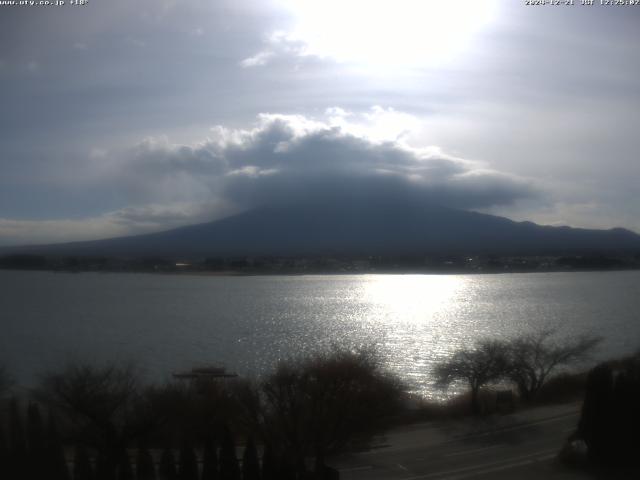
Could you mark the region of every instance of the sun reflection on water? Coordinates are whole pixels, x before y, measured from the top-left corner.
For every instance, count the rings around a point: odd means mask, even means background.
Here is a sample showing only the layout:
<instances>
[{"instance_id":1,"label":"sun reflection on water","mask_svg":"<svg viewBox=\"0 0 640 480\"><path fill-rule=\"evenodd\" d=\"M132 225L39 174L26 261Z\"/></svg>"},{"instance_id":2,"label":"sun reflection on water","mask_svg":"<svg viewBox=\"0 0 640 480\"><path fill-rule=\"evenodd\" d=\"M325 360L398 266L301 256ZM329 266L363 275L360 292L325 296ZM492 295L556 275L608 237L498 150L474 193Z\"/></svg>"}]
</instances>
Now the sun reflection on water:
<instances>
[{"instance_id":1,"label":"sun reflection on water","mask_svg":"<svg viewBox=\"0 0 640 480\"><path fill-rule=\"evenodd\" d=\"M368 334L378 339L376 346L387 367L398 374L409 383L410 389L434 398L441 397L425 383L435 362L450 355L453 344L466 343L474 336L472 330L461 338L458 309L463 309L474 295L473 281L467 276L451 275L372 275L366 277L362 283L362 301L369 306L368 327Z\"/></svg>"},{"instance_id":2,"label":"sun reflection on water","mask_svg":"<svg viewBox=\"0 0 640 480\"><path fill-rule=\"evenodd\" d=\"M386 314L394 317L404 322L417 323L430 322L437 313L448 306L465 287L465 280L459 276L413 275L376 275L368 277L364 283L364 300L377 307L384 310Z\"/></svg>"},{"instance_id":3,"label":"sun reflection on water","mask_svg":"<svg viewBox=\"0 0 640 480\"><path fill-rule=\"evenodd\" d=\"M42 272L0 272L0 281L6 289L3 306L6 319L0 345L3 358L14 359L15 375L26 384L57 361L64 365L67 351L110 362L115 355L140 361L156 379L164 379L166 372L203 363L223 363L242 375L255 376L271 372L279 360L326 351L337 346L346 348L371 347L376 350L384 367L401 377L411 391L436 400L465 390L463 385L444 392L436 387L433 376L433 365L450 357L460 347L472 347L477 340L508 338L547 328L555 328L564 336L588 332L608 338L597 355L601 360L636 351L640 330L636 312L640 311L639 272L553 273L482 275L333 275L229 277L83 274L82 278Z\"/></svg>"}]
</instances>

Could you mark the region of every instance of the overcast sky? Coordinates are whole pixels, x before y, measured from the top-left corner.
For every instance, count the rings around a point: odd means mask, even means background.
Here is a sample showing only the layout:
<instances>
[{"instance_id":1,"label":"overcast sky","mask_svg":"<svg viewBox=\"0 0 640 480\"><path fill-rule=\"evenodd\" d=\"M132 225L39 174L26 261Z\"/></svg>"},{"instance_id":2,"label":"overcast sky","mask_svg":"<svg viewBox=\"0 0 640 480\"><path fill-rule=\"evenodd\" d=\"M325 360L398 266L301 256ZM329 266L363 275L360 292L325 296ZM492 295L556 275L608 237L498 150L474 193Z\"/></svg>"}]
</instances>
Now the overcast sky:
<instances>
[{"instance_id":1,"label":"overcast sky","mask_svg":"<svg viewBox=\"0 0 640 480\"><path fill-rule=\"evenodd\" d=\"M541 223L604 228L623 226L640 232L640 7L586 6L526 6L524 0L378 0L272 1L206 0L91 0L80 6L0 6L0 245L98 238L153 231L218 218L269 203L333 197L344 191L382 192L391 196L410 189L429 201Z\"/></svg>"}]
</instances>

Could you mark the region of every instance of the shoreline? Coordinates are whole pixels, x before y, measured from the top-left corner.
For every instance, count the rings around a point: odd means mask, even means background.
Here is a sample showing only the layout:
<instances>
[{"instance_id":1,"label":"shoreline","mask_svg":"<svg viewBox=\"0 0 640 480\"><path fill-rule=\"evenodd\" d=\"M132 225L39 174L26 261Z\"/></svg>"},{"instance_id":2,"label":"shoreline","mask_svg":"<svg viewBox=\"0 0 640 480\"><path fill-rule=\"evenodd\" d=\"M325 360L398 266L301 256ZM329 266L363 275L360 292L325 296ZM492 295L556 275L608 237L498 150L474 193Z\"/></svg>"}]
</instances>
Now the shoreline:
<instances>
[{"instance_id":1,"label":"shoreline","mask_svg":"<svg viewBox=\"0 0 640 480\"><path fill-rule=\"evenodd\" d=\"M438 275L444 276L457 275L493 275L545 273L595 273L640 271L640 267L634 265L633 267L619 268L563 269L559 268L537 269L506 269L484 270L460 269L456 270L430 269L410 270L371 270L365 271L361 270L345 271L336 270L316 271L273 271L269 270L259 271L233 270L214 271L204 270L177 270L95 269L38 268L6 268L0 267L0 271L13 272L44 272L66 274L99 273L106 274L142 274L176 276L228 277L285 276L353 276L376 275L427 275L431 276Z\"/></svg>"}]
</instances>

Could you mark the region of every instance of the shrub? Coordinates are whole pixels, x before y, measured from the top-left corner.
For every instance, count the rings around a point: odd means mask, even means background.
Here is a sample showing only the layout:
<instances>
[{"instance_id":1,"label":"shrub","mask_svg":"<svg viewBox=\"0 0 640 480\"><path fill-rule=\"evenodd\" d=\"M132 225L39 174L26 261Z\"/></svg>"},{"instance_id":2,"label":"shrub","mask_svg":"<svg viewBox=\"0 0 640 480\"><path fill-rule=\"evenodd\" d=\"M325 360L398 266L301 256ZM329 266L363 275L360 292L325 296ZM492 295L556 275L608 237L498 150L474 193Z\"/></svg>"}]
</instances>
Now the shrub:
<instances>
[{"instance_id":1,"label":"shrub","mask_svg":"<svg viewBox=\"0 0 640 480\"><path fill-rule=\"evenodd\" d=\"M281 363L275 372L258 385L245 385L239 394L245 409L245 415L254 431L260 434L265 444L276 450L273 454L277 457L287 456L289 462L299 471L303 471L304 459L309 456L322 458L327 454L342 451L357 439L367 439L382 427L384 420L400 409L404 390L396 378L382 371L376 358L370 352L337 350L330 353L317 355L305 360L293 360Z\"/></svg>"}]
</instances>

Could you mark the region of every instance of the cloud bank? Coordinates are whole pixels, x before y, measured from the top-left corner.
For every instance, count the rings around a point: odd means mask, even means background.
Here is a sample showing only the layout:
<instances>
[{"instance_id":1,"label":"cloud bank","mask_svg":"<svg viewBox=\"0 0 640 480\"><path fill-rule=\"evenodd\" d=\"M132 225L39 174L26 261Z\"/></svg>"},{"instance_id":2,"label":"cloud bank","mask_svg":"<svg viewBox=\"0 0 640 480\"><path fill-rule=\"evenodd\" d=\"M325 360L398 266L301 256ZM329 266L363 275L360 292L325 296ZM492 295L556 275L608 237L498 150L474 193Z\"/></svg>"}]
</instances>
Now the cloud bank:
<instances>
[{"instance_id":1,"label":"cloud bank","mask_svg":"<svg viewBox=\"0 0 640 480\"><path fill-rule=\"evenodd\" d=\"M447 155L435 147L416 148L404 140L415 119L410 116L394 110L377 107L362 114L354 114L338 108L328 109L320 119L296 115L260 114L252 128L213 127L208 138L193 144L174 144L164 137L146 139L128 148L109 151L94 149L90 156L87 180L95 183L95 190L124 200L122 208L89 219L36 221L0 220L0 238L14 243L87 239L153 231L219 218L250 209L273 205L299 204L309 202L347 202L354 198L374 198L378 201L437 203L458 208L477 209L508 205L522 199L535 197L539 192L530 181L488 168L485 164Z\"/></svg>"}]
</instances>

